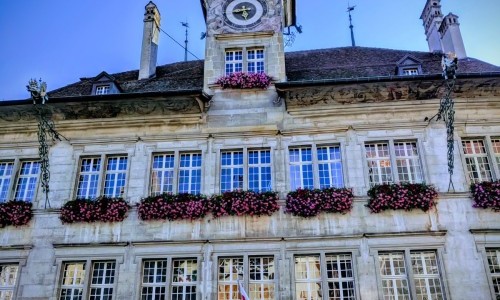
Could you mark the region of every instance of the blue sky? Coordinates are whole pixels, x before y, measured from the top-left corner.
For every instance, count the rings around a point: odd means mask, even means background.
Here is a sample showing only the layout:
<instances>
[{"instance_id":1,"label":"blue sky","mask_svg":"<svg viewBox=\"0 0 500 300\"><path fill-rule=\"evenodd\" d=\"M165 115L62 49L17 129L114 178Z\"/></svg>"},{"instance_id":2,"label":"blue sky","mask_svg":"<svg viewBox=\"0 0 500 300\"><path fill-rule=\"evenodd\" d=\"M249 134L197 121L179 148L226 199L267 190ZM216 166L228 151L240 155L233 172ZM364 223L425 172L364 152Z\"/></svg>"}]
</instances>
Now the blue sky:
<instances>
[{"instance_id":1,"label":"blue sky","mask_svg":"<svg viewBox=\"0 0 500 300\"><path fill-rule=\"evenodd\" d=\"M142 36L144 6L148 0L86 0L82 1L64 0L0 0L0 101L28 98L25 86L30 78L41 78L46 81L50 90L78 81L80 77L92 77L103 71L111 73L138 69ZM420 15L426 0L350 0L351 5L357 5L352 15L357 46L428 51ZM451 12L459 16L462 34L468 56L480 59L500 66L500 0L442 0L443 14ZM303 33L297 36L292 46L285 49L288 51L350 46L350 37L347 12L347 0L297 0L297 21L303 28ZM179 22L188 22L190 26L188 49L201 59L204 55L204 41L199 38L205 27L199 0L156 0L162 16L162 28L180 42L184 42L184 29ZM158 60L159 65L184 60L184 50L165 35L161 33Z\"/></svg>"}]
</instances>

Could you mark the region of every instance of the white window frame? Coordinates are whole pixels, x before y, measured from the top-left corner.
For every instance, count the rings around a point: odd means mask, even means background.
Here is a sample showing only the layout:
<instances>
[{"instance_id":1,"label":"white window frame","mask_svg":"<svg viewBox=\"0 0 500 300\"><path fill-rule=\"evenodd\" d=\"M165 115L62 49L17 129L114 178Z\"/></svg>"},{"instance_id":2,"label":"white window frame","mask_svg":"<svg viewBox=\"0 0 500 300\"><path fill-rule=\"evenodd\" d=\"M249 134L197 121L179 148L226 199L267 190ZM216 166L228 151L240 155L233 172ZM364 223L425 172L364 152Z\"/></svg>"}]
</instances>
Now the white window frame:
<instances>
[{"instance_id":1,"label":"white window frame","mask_svg":"<svg viewBox=\"0 0 500 300\"><path fill-rule=\"evenodd\" d=\"M12 171L10 176L5 175L0 178L4 183L8 179L10 183L0 186L5 192L5 199L0 199L0 203L5 202L12 200L20 201L33 202L36 198L40 179L41 169L41 163L38 159L22 158L17 158L13 159L4 159L0 160L0 163L5 164L12 164ZM35 183L32 190L31 197L27 197L28 186L23 192L20 198L18 194L17 196L20 186L20 180L23 178L35 178ZM25 163L38 163L38 170L37 174L21 175L22 168Z\"/></svg>"},{"instance_id":2,"label":"white window frame","mask_svg":"<svg viewBox=\"0 0 500 300\"><path fill-rule=\"evenodd\" d=\"M264 46L253 46L251 47L229 48L225 49L224 54L224 73L226 76L237 72L258 73L266 73L266 50ZM241 52L241 59L234 59L228 60L228 55L234 58L235 54ZM254 66L255 70L254 72L250 72L250 64L252 63L256 64ZM236 65L241 63L241 70L236 71ZM251 59L248 55L254 51L255 57ZM257 53L261 51L262 57L257 59ZM258 66L261 61L262 63L262 70L258 70ZM232 66L232 71L228 71L227 66Z\"/></svg>"},{"instance_id":3,"label":"white window frame","mask_svg":"<svg viewBox=\"0 0 500 300\"><path fill-rule=\"evenodd\" d=\"M91 196L88 189L83 198L95 199L94 198L101 196L116 198L125 198L129 178L130 162L130 156L126 153L117 153L117 154L83 155L79 155L76 176L76 185L74 191L74 198L82 198L79 194L80 188L80 184L86 184L85 188L89 189L89 184L93 181L80 181L80 176L97 175L96 195ZM118 194L115 190L112 194L106 194L106 182L108 175L113 175L118 176L124 174L123 185ZM89 159L94 161L99 159L99 171L83 172L82 174L82 164L83 160L87 160ZM126 169L122 170L118 169L114 170L107 170L110 159L114 159L117 158L119 159L126 158ZM112 182L114 182L113 189L117 188L119 179L115 178ZM119 166L119 161L116 165Z\"/></svg>"},{"instance_id":4,"label":"white window frame","mask_svg":"<svg viewBox=\"0 0 500 300\"><path fill-rule=\"evenodd\" d=\"M12 292L10 293L12 297L8 299L17 299L16 292L19 280L20 274L20 267L19 263L15 263L11 262L9 263L1 261L0 262L0 267L2 267L2 271L3 273L3 268L7 266L10 267L14 267L16 268L14 277L15 276L13 284L6 283L5 285L0 285L0 298L3 299L7 299L3 297L5 293Z\"/></svg>"},{"instance_id":5,"label":"white window frame","mask_svg":"<svg viewBox=\"0 0 500 300\"><path fill-rule=\"evenodd\" d=\"M500 148L495 147L493 141L500 141L500 135L484 135L482 136L478 136L462 137L460 143L460 152L464 169L464 174L468 183L468 184L485 181L490 181L500 180ZM480 175L477 180L472 178L468 168L467 158L473 158L477 169L477 158L479 157L486 158L489 169L490 176L490 180L487 180ZM465 154L464 143L470 141L482 141L485 151L485 153L480 155L474 154Z\"/></svg>"},{"instance_id":6,"label":"white window frame","mask_svg":"<svg viewBox=\"0 0 500 300\"><path fill-rule=\"evenodd\" d=\"M32 249L32 245L19 245L11 247L11 249L5 250L0 251L0 265L17 265L17 274L15 282L13 286L5 287L4 288L0 287L0 290L4 291L8 290L12 290L12 299L18 299L19 297L18 293L20 293L19 284L23 269L26 265L28 253Z\"/></svg>"},{"instance_id":7,"label":"white window frame","mask_svg":"<svg viewBox=\"0 0 500 300\"><path fill-rule=\"evenodd\" d=\"M410 76L419 75L419 71L418 67L411 67L409 68L403 68L402 71L402 75L405 76Z\"/></svg>"},{"instance_id":8,"label":"white window frame","mask_svg":"<svg viewBox=\"0 0 500 300\"><path fill-rule=\"evenodd\" d=\"M91 294L91 290L94 288L112 288L112 295L116 296L117 285L118 279L119 262L115 259L105 258L99 258L95 257L93 258L76 258L63 260L59 262L59 273L57 285L57 295L56 299L60 299L61 297L62 290L66 288L71 288L76 289L81 288L83 292L82 293L82 299L88 299ZM94 266L97 263L114 263L114 269L113 284L103 284L101 285L92 283ZM63 285L63 281L65 274L64 266L71 264L77 264L81 263L85 264L83 280L83 283L79 284L71 285Z\"/></svg>"},{"instance_id":9,"label":"white window frame","mask_svg":"<svg viewBox=\"0 0 500 300\"><path fill-rule=\"evenodd\" d=\"M203 192L203 182L204 178L203 167L203 162L205 158L201 150L176 150L174 151L154 151L150 156L151 161L150 163L148 185L148 195L159 195L163 193L194 193L193 184L199 185L199 191L194 192L197 194ZM169 184L171 187L171 191L166 188L162 183L159 190L154 188L159 186L155 182L158 177L154 177L154 173L159 171L162 172L172 172L172 178L169 179ZM173 167L167 167L155 168L155 156L168 156L173 157ZM201 160L200 166L193 166L185 167L181 166L181 157L185 155L190 155L190 165L193 161L193 155L199 155ZM189 171L188 182L188 191L182 190L180 188L181 171ZM193 171L199 171L200 176L199 183L193 182Z\"/></svg>"},{"instance_id":10,"label":"white window frame","mask_svg":"<svg viewBox=\"0 0 500 300\"><path fill-rule=\"evenodd\" d=\"M368 239L368 245L370 248L370 255L373 257L376 271L376 275L378 286L378 295L379 299L384 299L382 281L379 260L379 253L400 252L404 253L405 264L406 268L412 268L410 252L428 251L432 251L436 253L437 265L439 272L442 291L445 300L450 298L449 288L447 284L445 268L443 263L445 238L446 231L439 231L431 235L427 232L416 232L409 236L401 237L396 234L370 234L366 236ZM411 269L406 271L410 295L410 299L415 299L416 292L415 287L415 277ZM400 246L406 244L411 244L411 247Z\"/></svg>"},{"instance_id":11,"label":"white window frame","mask_svg":"<svg viewBox=\"0 0 500 300\"><path fill-rule=\"evenodd\" d=\"M369 141L364 141L363 145L364 163L366 170L366 178L369 186L386 183L398 183L402 182L419 183L425 182L425 170L422 155L423 152L418 139L413 139L399 138L395 139L391 138L392 139L384 139ZM384 181L379 180L376 182L371 180L369 161L389 161L389 169L391 173L392 180ZM413 179L409 181L402 180L397 164L398 160L403 160L407 162L410 160L415 160L418 162L419 174L415 173L409 173ZM377 152L377 158L370 159L368 156L367 145L375 145L388 144L389 157L379 157ZM411 156L396 156L395 144L398 144L403 143L415 144L415 148L418 152L417 156L409 155ZM407 165L405 169L407 170L412 169ZM415 165L411 166L415 168Z\"/></svg>"},{"instance_id":12,"label":"white window frame","mask_svg":"<svg viewBox=\"0 0 500 300\"><path fill-rule=\"evenodd\" d=\"M273 150L270 148L260 148L244 147L237 149L220 149L218 156L218 161L220 166L218 179L219 183L219 191L221 192L236 190L250 190L250 168L258 168L258 180L259 190L252 189L257 192L272 191L274 183L273 168ZM224 169L230 171L231 175L230 183L231 187L230 189L223 189L223 177L222 175ZM269 168L270 181L267 187L263 188L264 181L262 180L264 173L262 172L262 168ZM250 152L258 152L259 163L250 163ZM235 153L242 153L242 163L237 165L233 165ZM231 154L231 164L227 165L223 164L222 156L227 153ZM263 153L269 152L269 163L262 163ZM241 176L242 183L238 187L234 185L238 183L239 178L235 181L234 176ZM235 169L242 169L242 175L233 173Z\"/></svg>"},{"instance_id":13,"label":"white window frame","mask_svg":"<svg viewBox=\"0 0 500 300\"><path fill-rule=\"evenodd\" d=\"M496 250L500 250L500 230L496 229L471 229L470 231L474 238L476 245L478 251L483 262L485 273L488 278L488 285L490 294L492 299L497 299L494 289L494 285L492 281L492 275L490 271L488 262L487 257L487 251L495 249Z\"/></svg>"},{"instance_id":14,"label":"white window frame","mask_svg":"<svg viewBox=\"0 0 500 300\"><path fill-rule=\"evenodd\" d=\"M290 191L294 191L298 188L305 188L304 183L304 173L302 169L299 171L300 183L297 187L294 187L291 166L299 166L312 165L312 176L313 183L312 187L306 187L309 188L321 188L334 187L341 188L346 186L346 177L345 172L346 168L345 163L345 146L341 143L317 143L311 144L289 145L287 152L287 159L288 163L287 168L288 168L287 173L289 178L288 185ZM318 150L323 148L339 148L339 158L335 159L319 160ZM300 158L300 161L296 162L292 162L290 152L296 149L300 149L300 156L302 156L302 150L307 149L311 149L312 161L304 161ZM330 185L322 185L320 175L320 165L322 165L327 163L328 167ZM333 184L339 180L332 176L331 163L340 163L341 178L341 184L339 185Z\"/></svg>"},{"instance_id":15,"label":"white window frame","mask_svg":"<svg viewBox=\"0 0 500 300\"><path fill-rule=\"evenodd\" d=\"M162 287L165 289L164 298L167 299L171 299L173 292L174 287L184 287L183 299L186 295L186 288L192 287L196 287L196 295L199 299L200 289L197 287L201 285L201 272L200 274L201 266L201 260L197 257L191 257L187 256L179 257L174 257L170 256L168 257L154 257L152 258L144 257L141 259L140 268L141 268L140 273L141 275L139 283L140 283L138 293L140 298L142 298L143 294L142 288L147 287L154 287L152 288ZM174 283L174 261L196 261L196 280L192 280L192 276L189 281L183 282L179 281ZM145 283L144 280L144 264L147 262L166 262L165 278L165 282Z\"/></svg>"},{"instance_id":16,"label":"white window frame","mask_svg":"<svg viewBox=\"0 0 500 300\"><path fill-rule=\"evenodd\" d=\"M109 84L105 84L107 85L97 85L95 88L95 95L106 95L110 93L110 90L111 88Z\"/></svg>"},{"instance_id":17,"label":"white window frame","mask_svg":"<svg viewBox=\"0 0 500 300\"><path fill-rule=\"evenodd\" d=\"M274 287L274 299L279 299L279 258L275 251L271 250L265 253L260 252L217 253L219 254L214 255L214 264L215 266L213 276L215 283L214 295L217 299L219 292L219 267L220 259L243 259L242 270L237 270L237 277L244 288L248 296L251 296L250 285L251 283L272 284ZM272 258L274 263L274 279L268 280L252 281L250 278L250 258ZM238 280L233 278L229 280L224 282L233 286L238 286ZM241 299L239 292L239 285L238 290L237 298L233 298L232 300ZM239 274L243 274L242 278L240 278ZM232 292L229 297L232 298ZM233 274L234 270L230 273Z\"/></svg>"}]
</instances>

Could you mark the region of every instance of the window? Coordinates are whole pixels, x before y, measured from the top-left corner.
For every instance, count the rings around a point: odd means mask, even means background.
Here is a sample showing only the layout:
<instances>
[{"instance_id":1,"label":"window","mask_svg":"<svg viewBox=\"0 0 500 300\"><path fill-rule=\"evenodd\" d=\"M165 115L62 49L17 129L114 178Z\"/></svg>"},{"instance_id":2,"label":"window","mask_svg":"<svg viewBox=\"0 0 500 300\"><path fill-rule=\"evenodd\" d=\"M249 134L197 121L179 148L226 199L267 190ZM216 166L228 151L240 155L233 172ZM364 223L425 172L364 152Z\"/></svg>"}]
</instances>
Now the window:
<instances>
[{"instance_id":1,"label":"window","mask_svg":"<svg viewBox=\"0 0 500 300\"><path fill-rule=\"evenodd\" d=\"M368 168L368 172L370 185L381 184L386 184L396 182L400 182L419 183L423 181L422 167L421 167L417 144L416 142L408 141L388 141L384 142L366 143L365 146Z\"/></svg>"},{"instance_id":2,"label":"window","mask_svg":"<svg viewBox=\"0 0 500 300\"><path fill-rule=\"evenodd\" d=\"M95 87L95 95L102 95L109 94L110 88L110 86L108 85L100 85Z\"/></svg>"},{"instance_id":3,"label":"window","mask_svg":"<svg viewBox=\"0 0 500 300\"><path fill-rule=\"evenodd\" d=\"M142 276L141 299L164 299L187 300L195 300L197 292L198 266L197 259L170 259L172 260L162 259L158 260L144 260L142 267ZM171 275L170 277L167 275L169 271L168 265L170 265ZM166 297L168 291L170 292L170 297Z\"/></svg>"},{"instance_id":4,"label":"window","mask_svg":"<svg viewBox=\"0 0 500 300\"><path fill-rule=\"evenodd\" d=\"M114 287L116 262L114 261L80 261L76 262L65 262L62 266L60 289L60 300L84 299L97 300L105 300L112 299Z\"/></svg>"},{"instance_id":5,"label":"window","mask_svg":"<svg viewBox=\"0 0 500 300\"><path fill-rule=\"evenodd\" d=\"M378 263L380 271L380 278L383 296L387 300L425 299L440 300L445 299L438 262L436 251L408 251L378 252ZM414 291L409 287L413 285Z\"/></svg>"},{"instance_id":6,"label":"window","mask_svg":"<svg viewBox=\"0 0 500 300\"><path fill-rule=\"evenodd\" d=\"M91 199L99 196L99 191L102 191L101 195L108 197L119 197L123 196L125 186L128 160L127 156L103 156L99 157L91 157L81 158L80 164L76 197L79 198L86 198ZM104 169L102 167L102 161L106 162Z\"/></svg>"},{"instance_id":7,"label":"window","mask_svg":"<svg viewBox=\"0 0 500 300\"><path fill-rule=\"evenodd\" d=\"M485 181L491 181L495 178L500 178L500 138L487 138L481 139L466 139L462 140L462 145L466 167L469 179L473 183ZM491 165L488 153L491 153L492 159L495 162Z\"/></svg>"},{"instance_id":8,"label":"window","mask_svg":"<svg viewBox=\"0 0 500 300\"><path fill-rule=\"evenodd\" d=\"M322 299L324 295L329 295L324 299L339 300L356 300L355 294L353 264L351 254L317 254L315 255L303 255L295 256L295 295L294 299L303 300Z\"/></svg>"},{"instance_id":9,"label":"window","mask_svg":"<svg viewBox=\"0 0 500 300\"><path fill-rule=\"evenodd\" d=\"M251 190L257 192L263 192L272 190L271 173L271 151L268 149L250 149L243 151L244 150L224 151L221 152L221 171L220 186L221 192L229 191L238 189Z\"/></svg>"},{"instance_id":10,"label":"window","mask_svg":"<svg viewBox=\"0 0 500 300\"><path fill-rule=\"evenodd\" d=\"M419 74L418 68L403 68L402 72L404 76L417 75Z\"/></svg>"},{"instance_id":11,"label":"window","mask_svg":"<svg viewBox=\"0 0 500 300\"><path fill-rule=\"evenodd\" d=\"M153 157L151 179L151 195L158 195L164 193L186 193L199 194L201 191L201 180L202 154L198 152L188 152L184 153L172 153L154 154ZM177 172L178 176L174 176ZM178 172L175 171L177 168Z\"/></svg>"},{"instance_id":12,"label":"window","mask_svg":"<svg viewBox=\"0 0 500 300\"><path fill-rule=\"evenodd\" d=\"M263 48L251 48L247 49L226 50L225 55L225 75L229 75L236 72L261 73L265 72L265 56Z\"/></svg>"},{"instance_id":13,"label":"window","mask_svg":"<svg viewBox=\"0 0 500 300\"><path fill-rule=\"evenodd\" d=\"M494 293L496 297L496 299L500 299L500 249L486 249L486 253L489 273L493 287Z\"/></svg>"},{"instance_id":14,"label":"window","mask_svg":"<svg viewBox=\"0 0 500 300\"><path fill-rule=\"evenodd\" d=\"M295 190L299 188L320 188L335 187L339 188L344 186L341 155L340 146L328 146L324 145L315 147L309 146L294 147L289 149L290 173L290 184L291 190Z\"/></svg>"},{"instance_id":15,"label":"window","mask_svg":"<svg viewBox=\"0 0 500 300\"><path fill-rule=\"evenodd\" d=\"M17 281L19 266L16 264L0 264L0 299L16 299L14 294L15 288Z\"/></svg>"},{"instance_id":16,"label":"window","mask_svg":"<svg viewBox=\"0 0 500 300\"><path fill-rule=\"evenodd\" d=\"M223 257L218 259L218 279L217 290L219 300L232 300L241 299L239 288L239 283L243 286L248 295L252 299L268 300L275 299L275 286L276 288L275 275L276 269L274 256L239 256L237 257Z\"/></svg>"},{"instance_id":17,"label":"window","mask_svg":"<svg viewBox=\"0 0 500 300\"><path fill-rule=\"evenodd\" d=\"M14 160L16 161L8 161L0 162L0 202L5 202L11 199L12 195L14 200L21 201L31 201L34 199L36 192L40 170L40 161L30 160L20 161ZM14 184L14 176L16 168L18 170L16 183ZM11 193L13 190L13 196Z\"/></svg>"}]
</instances>

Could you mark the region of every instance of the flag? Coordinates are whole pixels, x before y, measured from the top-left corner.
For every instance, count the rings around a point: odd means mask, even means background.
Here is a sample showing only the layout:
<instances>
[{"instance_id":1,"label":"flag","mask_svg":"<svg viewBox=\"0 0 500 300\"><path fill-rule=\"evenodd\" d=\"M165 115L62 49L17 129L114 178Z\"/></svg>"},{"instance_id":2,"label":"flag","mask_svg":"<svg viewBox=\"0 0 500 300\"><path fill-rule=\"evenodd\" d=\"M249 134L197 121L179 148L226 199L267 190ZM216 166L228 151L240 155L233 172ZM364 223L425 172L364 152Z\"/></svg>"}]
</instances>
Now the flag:
<instances>
[{"instance_id":1,"label":"flag","mask_svg":"<svg viewBox=\"0 0 500 300\"><path fill-rule=\"evenodd\" d=\"M250 300L250 298L247 294L243 286L242 282L238 280L239 289L241 296L241 300Z\"/></svg>"}]
</instances>

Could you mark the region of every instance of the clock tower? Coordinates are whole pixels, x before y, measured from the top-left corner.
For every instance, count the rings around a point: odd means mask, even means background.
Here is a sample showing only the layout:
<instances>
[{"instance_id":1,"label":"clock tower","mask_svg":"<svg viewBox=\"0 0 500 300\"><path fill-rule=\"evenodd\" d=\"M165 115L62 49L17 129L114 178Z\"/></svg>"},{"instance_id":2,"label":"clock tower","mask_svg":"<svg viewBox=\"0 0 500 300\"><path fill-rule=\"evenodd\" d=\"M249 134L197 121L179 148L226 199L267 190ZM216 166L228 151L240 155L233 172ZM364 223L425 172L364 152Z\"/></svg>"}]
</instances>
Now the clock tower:
<instances>
[{"instance_id":1,"label":"clock tower","mask_svg":"<svg viewBox=\"0 0 500 300\"><path fill-rule=\"evenodd\" d=\"M294 0L201 0L207 27L205 61L205 71L204 88L207 93L213 94L209 87L220 77L236 72L261 73L263 72L272 77L273 81L281 82L286 80L285 69L283 33L284 26L288 26L289 20L293 19L294 10L289 8L294 6Z\"/></svg>"}]
</instances>

